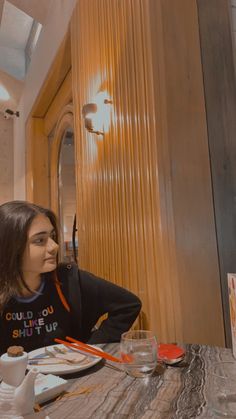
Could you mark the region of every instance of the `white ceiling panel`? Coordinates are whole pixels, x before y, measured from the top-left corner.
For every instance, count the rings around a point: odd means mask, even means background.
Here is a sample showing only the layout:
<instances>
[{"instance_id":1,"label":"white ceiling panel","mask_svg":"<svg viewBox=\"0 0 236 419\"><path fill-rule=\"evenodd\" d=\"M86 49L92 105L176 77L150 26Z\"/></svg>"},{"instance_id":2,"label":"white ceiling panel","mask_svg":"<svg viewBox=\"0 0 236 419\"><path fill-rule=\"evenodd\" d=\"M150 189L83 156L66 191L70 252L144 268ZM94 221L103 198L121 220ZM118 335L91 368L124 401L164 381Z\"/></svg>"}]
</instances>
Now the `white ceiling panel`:
<instances>
[{"instance_id":1,"label":"white ceiling panel","mask_svg":"<svg viewBox=\"0 0 236 419\"><path fill-rule=\"evenodd\" d=\"M14 6L7 1L5 1L3 11L2 17L2 21L0 27L0 45L10 48L20 49L24 49L26 45L29 36L33 21L33 18L29 16L25 13Z\"/></svg>"},{"instance_id":2,"label":"white ceiling panel","mask_svg":"<svg viewBox=\"0 0 236 419\"><path fill-rule=\"evenodd\" d=\"M38 22L42 24L44 24L46 20L48 13L48 11L50 7L53 2L58 1L56 0L7 0L12 4L26 13ZM65 1L69 1L71 0L67 0Z\"/></svg>"}]
</instances>

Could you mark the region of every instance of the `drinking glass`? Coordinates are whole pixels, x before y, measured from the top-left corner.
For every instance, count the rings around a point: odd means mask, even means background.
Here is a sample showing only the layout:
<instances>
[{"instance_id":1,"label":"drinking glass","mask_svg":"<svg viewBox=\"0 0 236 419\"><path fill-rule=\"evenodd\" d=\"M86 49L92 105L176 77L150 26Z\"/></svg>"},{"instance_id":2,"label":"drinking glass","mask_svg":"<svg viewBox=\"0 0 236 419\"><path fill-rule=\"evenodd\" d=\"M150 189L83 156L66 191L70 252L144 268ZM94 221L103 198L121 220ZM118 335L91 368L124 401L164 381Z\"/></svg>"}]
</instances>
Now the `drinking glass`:
<instances>
[{"instance_id":1,"label":"drinking glass","mask_svg":"<svg viewBox=\"0 0 236 419\"><path fill-rule=\"evenodd\" d=\"M216 363L212 366L210 376L209 399L212 410L218 415L222 417L236 418L236 362L227 361L229 362L222 362Z\"/></svg>"},{"instance_id":2,"label":"drinking glass","mask_svg":"<svg viewBox=\"0 0 236 419\"><path fill-rule=\"evenodd\" d=\"M151 331L143 330L133 330L122 334L121 339L120 348L121 354L121 358L123 363L123 367L126 373L134 377L138 377L143 378L151 375L154 371L156 367L157 363L157 343L155 335Z\"/></svg>"}]
</instances>

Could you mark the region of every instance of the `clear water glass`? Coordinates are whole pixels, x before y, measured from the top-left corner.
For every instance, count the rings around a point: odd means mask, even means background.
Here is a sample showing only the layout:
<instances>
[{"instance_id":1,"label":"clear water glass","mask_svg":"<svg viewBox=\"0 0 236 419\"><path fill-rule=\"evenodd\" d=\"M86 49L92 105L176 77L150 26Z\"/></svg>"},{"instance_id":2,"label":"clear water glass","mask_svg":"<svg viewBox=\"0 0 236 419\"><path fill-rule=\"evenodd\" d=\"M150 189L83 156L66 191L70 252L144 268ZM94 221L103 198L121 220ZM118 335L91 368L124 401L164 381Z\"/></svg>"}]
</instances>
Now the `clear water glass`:
<instances>
[{"instance_id":1,"label":"clear water glass","mask_svg":"<svg viewBox=\"0 0 236 419\"><path fill-rule=\"evenodd\" d=\"M236 361L229 361L227 362L221 362L213 364L210 374L209 399L212 411L221 417L236 418Z\"/></svg>"},{"instance_id":2,"label":"clear water glass","mask_svg":"<svg viewBox=\"0 0 236 419\"><path fill-rule=\"evenodd\" d=\"M123 367L126 373L131 376L139 378L143 378L151 375L154 371L156 367L157 363L157 341L155 336L152 331L142 330L133 330L122 334L120 346L121 358L123 363Z\"/></svg>"}]
</instances>

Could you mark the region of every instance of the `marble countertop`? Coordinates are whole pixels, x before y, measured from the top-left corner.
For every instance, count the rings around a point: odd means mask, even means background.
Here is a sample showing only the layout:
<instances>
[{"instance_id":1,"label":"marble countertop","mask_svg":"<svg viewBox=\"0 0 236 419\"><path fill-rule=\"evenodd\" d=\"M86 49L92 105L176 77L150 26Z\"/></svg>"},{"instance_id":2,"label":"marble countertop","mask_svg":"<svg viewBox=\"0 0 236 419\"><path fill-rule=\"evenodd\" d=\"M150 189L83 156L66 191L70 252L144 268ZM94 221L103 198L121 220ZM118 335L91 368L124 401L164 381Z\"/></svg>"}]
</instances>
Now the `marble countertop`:
<instances>
[{"instance_id":1,"label":"marble countertop","mask_svg":"<svg viewBox=\"0 0 236 419\"><path fill-rule=\"evenodd\" d=\"M160 366L152 377L143 379L130 377L121 371L105 366L103 361L92 368L81 373L64 377L69 380L68 393L64 396L45 405L42 410L52 419L65 418L72 419L85 418L102 419L120 419L131 418L136 419L140 418L145 419L186 419L195 418L208 419L221 417L213 414L209 405L209 395L211 391L209 376L213 363L234 360L230 349L196 345L186 345L186 357L182 366L169 366L165 368ZM114 354L118 354L119 344L104 345L104 350Z\"/></svg>"}]
</instances>

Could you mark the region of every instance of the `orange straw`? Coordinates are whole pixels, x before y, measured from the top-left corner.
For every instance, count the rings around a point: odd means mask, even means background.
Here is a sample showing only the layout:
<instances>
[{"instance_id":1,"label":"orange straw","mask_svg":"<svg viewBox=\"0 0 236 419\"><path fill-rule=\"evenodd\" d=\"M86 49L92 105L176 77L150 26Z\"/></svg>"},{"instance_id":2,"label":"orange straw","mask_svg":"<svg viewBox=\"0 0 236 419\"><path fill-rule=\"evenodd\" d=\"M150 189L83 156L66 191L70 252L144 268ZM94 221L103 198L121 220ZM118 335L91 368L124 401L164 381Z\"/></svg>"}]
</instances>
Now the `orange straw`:
<instances>
[{"instance_id":1,"label":"orange straw","mask_svg":"<svg viewBox=\"0 0 236 419\"><path fill-rule=\"evenodd\" d=\"M59 339L55 338L54 341L56 342L75 349L78 349L91 355L100 357L109 360L109 361L121 363L122 362L119 358L115 357L108 353L103 351L101 351L93 347L82 342L81 342L69 337L66 337L67 340L74 343L70 343L66 341Z\"/></svg>"}]
</instances>

